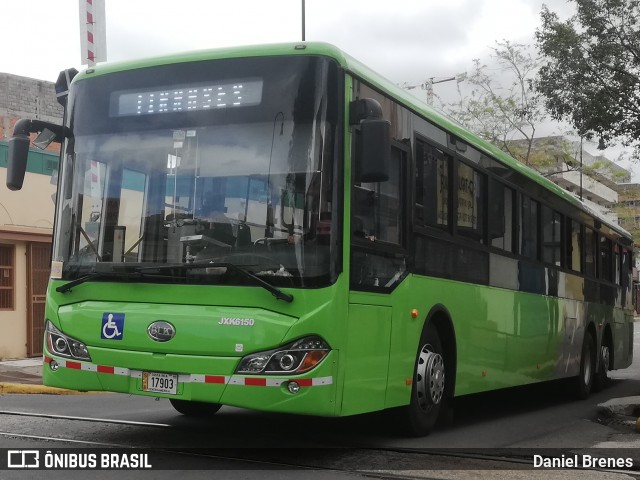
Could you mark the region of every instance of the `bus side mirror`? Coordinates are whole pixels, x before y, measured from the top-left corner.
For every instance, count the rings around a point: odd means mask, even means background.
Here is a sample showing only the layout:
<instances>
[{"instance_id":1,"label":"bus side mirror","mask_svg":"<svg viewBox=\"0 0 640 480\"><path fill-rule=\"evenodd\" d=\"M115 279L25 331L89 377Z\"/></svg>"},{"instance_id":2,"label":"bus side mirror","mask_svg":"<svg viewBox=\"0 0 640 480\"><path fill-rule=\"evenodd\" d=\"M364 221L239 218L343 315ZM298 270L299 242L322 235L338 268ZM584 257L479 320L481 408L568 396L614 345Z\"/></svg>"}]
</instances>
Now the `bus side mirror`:
<instances>
[{"instance_id":1,"label":"bus side mirror","mask_svg":"<svg viewBox=\"0 0 640 480\"><path fill-rule=\"evenodd\" d=\"M350 102L349 120L350 124L360 126L359 138L357 139L358 147L356 151L355 167L359 181L368 183L388 181L389 177L389 167L391 151L391 145L390 122L383 119L383 113L381 105L375 99L364 98Z\"/></svg>"},{"instance_id":2,"label":"bus side mirror","mask_svg":"<svg viewBox=\"0 0 640 480\"><path fill-rule=\"evenodd\" d=\"M365 183L382 182L389 180L389 167L391 150L390 133L390 122L382 119L364 119L361 124L361 136L362 146L360 160L361 164L359 168L360 176L360 180Z\"/></svg>"},{"instance_id":3,"label":"bus side mirror","mask_svg":"<svg viewBox=\"0 0 640 480\"><path fill-rule=\"evenodd\" d=\"M38 140L44 147L53 141L60 142L64 139L66 130L62 126L51 123L37 120L22 119L15 123L13 134L8 143L8 151L7 174L6 185L11 190L20 190L23 185L26 169L30 143L30 133L34 133L47 132Z\"/></svg>"},{"instance_id":4,"label":"bus side mirror","mask_svg":"<svg viewBox=\"0 0 640 480\"><path fill-rule=\"evenodd\" d=\"M30 139L28 135L19 134L12 136L8 142L8 152L7 173L6 184L9 189L16 191L22 188L26 170L28 153L30 144Z\"/></svg>"}]
</instances>

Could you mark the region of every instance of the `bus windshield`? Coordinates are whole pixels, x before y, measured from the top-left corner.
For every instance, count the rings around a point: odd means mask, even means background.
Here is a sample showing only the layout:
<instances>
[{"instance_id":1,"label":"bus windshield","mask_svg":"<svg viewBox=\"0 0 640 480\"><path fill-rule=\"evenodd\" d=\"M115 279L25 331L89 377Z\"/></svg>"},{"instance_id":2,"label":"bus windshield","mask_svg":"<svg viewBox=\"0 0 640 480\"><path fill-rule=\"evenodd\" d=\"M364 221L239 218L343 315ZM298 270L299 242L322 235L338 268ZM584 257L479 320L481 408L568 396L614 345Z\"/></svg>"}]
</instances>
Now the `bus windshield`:
<instances>
[{"instance_id":1,"label":"bus windshield","mask_svg":"<svg viewBox=\"0 0 640 480\"><path fill-rule=\"evenodd\" d=\"M53 260L62 263L62 279L72 280L99 271L135 269L146 271L142 281L216 284L238 284L249 281L234 268L216 268L215 264L233 264L277 286L318 287L335 281L337 258L335 251L339 237L333 183L337 146L339 108L337 67L328 59L302 56L291 58L274 57L191 62L119 72L90 78L90 74L72 86L67 123L71 136L65 143L57 205L58 220L55 234ZM155 276L152 266L201 264L208 268L159 269Z\"/></svg>"}]
</instances>

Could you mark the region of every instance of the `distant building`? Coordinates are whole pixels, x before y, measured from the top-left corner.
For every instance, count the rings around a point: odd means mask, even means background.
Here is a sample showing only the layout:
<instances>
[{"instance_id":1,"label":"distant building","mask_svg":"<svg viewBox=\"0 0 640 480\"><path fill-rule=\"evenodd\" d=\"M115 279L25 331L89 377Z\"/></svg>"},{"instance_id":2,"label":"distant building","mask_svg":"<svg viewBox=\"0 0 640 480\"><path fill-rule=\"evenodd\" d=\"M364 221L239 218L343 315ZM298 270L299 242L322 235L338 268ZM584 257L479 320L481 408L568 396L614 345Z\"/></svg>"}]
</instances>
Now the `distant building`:
<instances>
[{"instance_id":1,"label":"distant building","mask_svg":"<svg viewBox=\"0 0 640 480\"><path fill-rule=\"evenodd\" d=\"M622 227L630 231L640 230L640 184L636 183L623 183L618 186L619 198L619 204L624 213L621 217L619 222Z\"/></svg>"},{"instance_id":2,"label":"distant building","mask_svg":"<svg viewBox=\"0 0 640 480\"><path fill-rule=\"evenodd\" d=\"M6 171L8 152L8 141L12 134L15 122L21 118L39 119L62 124L63 109L57 102L53 83L4 73L0 73L0 322L3 337L0 343L0 358L16 358L41 355L44 320L44 301L50 266L51 244L54 210L53 199L57 187L52 183L52 173L57 170L58 156L55 145L47 151L30 150L24 188L15 193L6 188Z\"/></svg>"},{"instance_id":3,"label":"distant building","mask_svg":"<svg viewBox=\"0 0 640 480\"><path fill-rule=\"evenodd\" d=\"M635 257L634 280L639 281L638 274L640 267L640 184L636 183L624 183L619 185L619 204L618 208L619 214L619 224L624 228L633 234L636 243L635 248ZM640 303L636 305L640 307Z\"/></svg>"},{"instance_id":4,"label":"distant building","mask_svg":"<svg viewBox=\"0 0 640 480\"><path fill-rule=\"evenodd\" d=\"M532 150L536 169L549 179L582 200L587 205L593 210L602 215L613 223L618 224L618 216L612 207L618 203L618 183L623 182L629 182L631 176L630 172L601 155L595 156L581 148L580 142L574 142L560 136L551 136L534 139ZM519 141L512 143L522 146L524 142Z\"/></svg>"}]
</instances>

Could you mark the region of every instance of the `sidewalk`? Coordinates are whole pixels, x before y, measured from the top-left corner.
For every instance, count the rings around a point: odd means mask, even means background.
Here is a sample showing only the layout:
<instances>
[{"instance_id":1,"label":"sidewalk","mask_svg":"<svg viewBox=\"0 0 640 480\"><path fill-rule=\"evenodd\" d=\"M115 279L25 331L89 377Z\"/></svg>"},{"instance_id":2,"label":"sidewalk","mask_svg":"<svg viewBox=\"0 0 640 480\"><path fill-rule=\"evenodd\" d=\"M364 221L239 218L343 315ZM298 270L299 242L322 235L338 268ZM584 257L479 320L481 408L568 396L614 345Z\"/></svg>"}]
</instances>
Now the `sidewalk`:
<instances>
[{"instance_id":1,"label":"sidewalk","mask_svg":"<svg viewBox=\"0 0 640 480\"><path fill-rule=\"evenodd\" d=\"M83 392L51 387L42 385L42 357L35 358L8 360L0 360L0 395L5 394L47 394L60 395L79 394Z\"/></svg>"}]
</instances>

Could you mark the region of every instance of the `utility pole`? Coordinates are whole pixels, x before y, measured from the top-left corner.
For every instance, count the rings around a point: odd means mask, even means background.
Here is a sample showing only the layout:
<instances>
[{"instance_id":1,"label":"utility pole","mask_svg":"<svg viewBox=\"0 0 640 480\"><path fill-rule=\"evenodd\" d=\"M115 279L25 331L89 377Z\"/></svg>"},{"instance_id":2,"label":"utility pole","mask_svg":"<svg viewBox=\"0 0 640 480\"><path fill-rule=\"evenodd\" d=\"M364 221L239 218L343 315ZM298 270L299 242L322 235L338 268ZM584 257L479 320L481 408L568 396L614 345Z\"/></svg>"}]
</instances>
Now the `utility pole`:
<instances>
[{"instance_id":1,"label":"utility pole","mask_svg":"<svg viewBox=\"0 0 640 480\"><path fill-rule=\"evenodd\" d=\"M582 202L583 198L583 138L581 135L580 140L580 184L579 197Z\"/></svg>"},{"instance_id":2,"label":"utility pole","mask_svg":"<svg viewBox=\"0 0 640 480\"><path fill-rule=\"evenodd\" d=\"M432 76L426 84L427 98L427 102L429 105L433 105L433 85L435 84L442 83L450 81L456 81L456 76L452 77L444 78L437 80Z\"/></svg>"},{"instance_id":3,"label":"utility pole","mask_svg":"<svg viewBox=\"0 0 640 480\"><path fill-rule=\"evenodd\" d=\"M305 0L302 0L302 41L305 41Z\"/></svg>"},{"instance_id":4,"label":"utility pole","mask_svg":"<svg viewBox=\"0 0 640 480\"><path fill-rule=\"evenodd\" d=\"M423 83L419 84L408 84L406 83L401 85L401 88L409 90L419 87L424 90L426 90L427 102L428 106L433 104L433 85L436 84L452 81L457 81L458 83L462 81L466 78L466 72L450 77L431 77Z\"/></svg>"}]
</instances>

